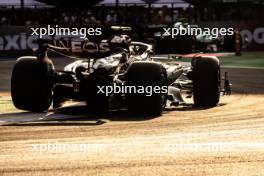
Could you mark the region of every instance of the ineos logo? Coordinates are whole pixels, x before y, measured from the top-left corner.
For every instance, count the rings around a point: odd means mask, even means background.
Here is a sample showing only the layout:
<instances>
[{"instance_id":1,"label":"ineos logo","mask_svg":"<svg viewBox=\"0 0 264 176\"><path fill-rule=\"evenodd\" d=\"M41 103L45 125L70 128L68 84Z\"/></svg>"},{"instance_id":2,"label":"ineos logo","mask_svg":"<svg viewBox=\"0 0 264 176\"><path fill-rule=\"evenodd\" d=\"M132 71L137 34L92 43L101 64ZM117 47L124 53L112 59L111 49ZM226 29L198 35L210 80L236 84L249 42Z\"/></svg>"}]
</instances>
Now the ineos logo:
<instances>
[{"instance_id":1,"label":"ineos logo","mask_svg":"<svg viewBox=\"0 0 264 176\"><path fill-rule=\"evenodd\" d=\"M110 51L109 44L110 43L105 42L98 44L97 44L93 42L86 42L82 44L81 42L73 41L72 40L71 45L72 52L81 52L83 51L89 53L99 53L97 52L104 53Z\"/></svg>"},{"instance_id":2,"label":"ineos logo","mask_svg":"<svg viewBox=\"0 0 264 176\"><path fill-rule=\"evenodd\" d=\"M54 41L54 45L59 47L71 49L71 52L78 53L86 52L89 53L104 53L110 51L109 43L107 42L102 42L98 44L90 41L86 42L78 41L64 41L56 40L58 41Z\"/></svg>"}]
</instances>

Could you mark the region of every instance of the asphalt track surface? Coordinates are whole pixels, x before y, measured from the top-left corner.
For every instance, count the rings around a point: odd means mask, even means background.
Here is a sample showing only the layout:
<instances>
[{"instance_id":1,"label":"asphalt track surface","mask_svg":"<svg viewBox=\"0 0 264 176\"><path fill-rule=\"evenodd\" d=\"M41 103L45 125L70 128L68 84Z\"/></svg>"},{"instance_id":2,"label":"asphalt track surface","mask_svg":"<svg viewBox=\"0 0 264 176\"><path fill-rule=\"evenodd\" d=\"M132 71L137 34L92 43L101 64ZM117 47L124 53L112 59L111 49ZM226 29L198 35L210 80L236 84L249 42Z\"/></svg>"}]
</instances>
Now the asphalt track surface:
<instances>
[{"instance_id":1,"label":"asphalt track surface","mask_svg":"<svg viewBox=\"0 0 264 176\"><path fill-rule=\"evenodd\" d=\"M229 69L230 78L233 84L233 94L229 97L222 97L219 106L213 108L203 109L195 108L191 104L166 110L161 117L132 116L120 111L114 112L104 116L93 115L86 112L84 107L78 104L71 104L59 110L46 113L30 113L14 110L7 112L0 112L0 175L123 175L186 175L201 176L210 175L214 176L219 175L260 176L264 175L264 69ZM8 96L10 71L12 67L13 61L0 61L1 91L0 106L11 103L10 97ZM62 66L60 61L56 61L58 65Z\"/></svg>"}]
</instances>

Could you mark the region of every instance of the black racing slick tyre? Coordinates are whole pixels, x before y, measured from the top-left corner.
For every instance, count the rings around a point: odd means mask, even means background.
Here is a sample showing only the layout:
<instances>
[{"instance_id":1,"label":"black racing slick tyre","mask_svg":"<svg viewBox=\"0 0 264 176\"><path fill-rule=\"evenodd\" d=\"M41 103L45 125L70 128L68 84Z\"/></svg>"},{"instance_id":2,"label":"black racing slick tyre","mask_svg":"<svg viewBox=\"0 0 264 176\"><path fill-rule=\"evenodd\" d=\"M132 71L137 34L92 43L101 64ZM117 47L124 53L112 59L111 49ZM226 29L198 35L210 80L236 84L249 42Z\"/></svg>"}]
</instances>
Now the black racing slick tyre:
<instances>
[{"instance_id":1,"label":"black racing slick tyre","mask_svg":"<svg viewBox=\"0 0 264 176\"><path fill-rule=\"evenodd\" d=\"M165 68L160 64L153 62L134 62L128 69L126 76L126 85L125 83L126 88L132 89L134 86L136 89L136 91L143 88L144 90L140 92L127 92L126 95L126 105L129 112L134 113L144 114L151 115L160 115L166 104L167 93L168 89L167 84L167 74Z\"/></svg>"},{"instance_id":2,"label":"black racing slick tyre","mask_svg":"<svg viewBox=\"0 0 264 176\"><path fill-rule=\"evenodd\" d=\"M220 86L221 81L220 74L220 67L219 60L215 57L197 57L192 60L193 76L193 97L195 106L200 107L212 107L217 105L219 101L221 85Z\"/></svg>"},{"instance_id":3,"label":"black racing slick tyre","mask_svg":"<svg viewBox=\"0 0 264 176\"><path fill-rule=\"evenodd\" d=\"M98 93L98 86L102 87L105 86L110 86L112 83L112 78L108 76L108 74L104 69L102 70L95 70L86 80L86 84L85 91L87 94L87 99L86 101L88 109L90 112L98 114L106 114L109 110L109 104L108 102L109 98L106 94L102 93Z\"/></svg>"},{"instance_id":4,"label":"black racing slick tyre","mask_svg":"<svg viewBox=\"0 0 264 176\"><path fill-rule=\"evenodd\" d=\"M48 110L51 104L52 100L52 93L53 83L52 78L54 74L54 67L52 63L49 59L45 59L44 61L40 61L35 58L37 57L32 57L22 57L17 60L13 68L11 80L11 94L13 102L16 108L23 110L34 112L42 112Z\"/></svg>"}]
</instances>

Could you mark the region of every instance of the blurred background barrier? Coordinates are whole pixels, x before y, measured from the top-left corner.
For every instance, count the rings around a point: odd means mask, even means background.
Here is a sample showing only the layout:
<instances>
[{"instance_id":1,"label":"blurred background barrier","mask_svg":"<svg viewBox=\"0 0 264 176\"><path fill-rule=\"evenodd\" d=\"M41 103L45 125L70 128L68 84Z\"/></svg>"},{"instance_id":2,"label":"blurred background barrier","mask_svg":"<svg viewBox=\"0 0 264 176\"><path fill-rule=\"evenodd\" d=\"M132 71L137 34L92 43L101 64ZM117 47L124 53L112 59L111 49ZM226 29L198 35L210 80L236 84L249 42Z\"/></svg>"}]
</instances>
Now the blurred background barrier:
<instances>
[{"instance_id":1,"label":"blurred background barrier","mask_svg":"<svg viewBox=\"0 0 264 176\"><path fill-rule=\"evenodd\" d=\"M232 1L210 0L201 1L193 0L138 0L134 1L130 0L93 0L89 1L79 0L54 1L50 0L0 0L0 55L16 56L21 54L30 53L32 48L37 47L36 40L37 36L30 36L31 32L29 27L37 27L51 25L56 25L70 27L80 27L99 26L104 27L112 25L121 25L130 26L134 29L131 33L132 39L148 42L154 35L153 29L161 32L163 27L172 27L177 22L186 22L190 24L197 24L201 27L218 28L226 27L227 28L232 27L240 31L244 48L243 50L254 51L259 51L264 49L264 26L263 22L264 16L264 5L263 1L253 0L238 0ZM179 42L172 41L159 45L159 50L176 53L179 47L186 46L190 48L188 40L184 39ZM172 45L176 48L168 48L168 45Z\"/></svg>"},{"instance_id":2,"label":"blurred background barrier","mask_svg":"<svg viewBox=\"0 0 264 176\"><path fill-rule=\"evenodd\" d=\"M31 36L32 30L31 32L30 27L9 25L5 26L0 26L0 56L15 56L32 53L32 49L38 47L37 40L38 36ZM238 22L222 22L200 22L199 25L209 27L233 27L239 30L243 39L242 40L248 47L243 50L252 51L263 51L264 47L264 27L258 22L236 21ZM166 43L160 43L158 49L163 51L163 50L169 53L174 51L169 50L177 50L180 46L184 46L183 42L188 42L185 36L181 41L175 42L173 44L173 39L170 40L170 42L164 41ZM137 31L137 25L135 28L132 32L132 36L138 36L134 38L139 39L138 33L143 31ZM151 30L146 27L144 33L148 33L152 36ZM190 50L187 50L186 53L191 52ZM229 50L232 50L231 45ZM174 45L171 47L168 45ZM108 35L104 33L103 34Z\"/></svg>"}]
</instances>

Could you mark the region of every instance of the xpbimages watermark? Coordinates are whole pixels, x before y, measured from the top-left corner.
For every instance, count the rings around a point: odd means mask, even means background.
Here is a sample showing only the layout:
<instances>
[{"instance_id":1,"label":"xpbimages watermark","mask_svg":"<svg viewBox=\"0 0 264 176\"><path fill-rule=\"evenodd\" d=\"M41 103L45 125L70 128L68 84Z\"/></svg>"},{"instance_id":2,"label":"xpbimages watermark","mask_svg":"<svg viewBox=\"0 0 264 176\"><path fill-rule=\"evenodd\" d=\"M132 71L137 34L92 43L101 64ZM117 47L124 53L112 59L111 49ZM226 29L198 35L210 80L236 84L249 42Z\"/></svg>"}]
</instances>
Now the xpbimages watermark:
<instances>
[{"instance_id":1,"label":"xpbimages watermark","mask_svg":"<svg viewBox=\"0 0 264 176\"><path fill-rule=\"evenodd\" d=\"M118 85L114 83L113 85L109 86L97 86L98 92L97 90L98 95L99 93L104 94L107 96L114 94L145 94L145 96L152 96L154 92L154 94L160 94L160 93L164 94L168 92L168 86L133 86L123 85Z\"/></svg>"},{"instance_id":2,"label":"xpbimages watermark","mask_svg":"<svg viewBox=\"0 0 264 176\"><path fill-rule=\"evenodd\" d=\"M218 38L219 36L234 35L234 28L201 28L197 26L199 25L189 25L186 27L181 27L167 28L163 28L164 32L163 32L162 36L171 36L171 38L175 38L177 36L192 35L196 36L201 35L209 35L213 37L211 38Z\"/></svg>"},{"instance_id":3,"label":"xpbimages watermark","mask_svg":"<svg viewBox=\"0 0 264 176\"><path fill-rule=\"evenodd\" d=\"M66 27L60 27L57 25L53 26L49 25L46 27L34 28L30 28L32 31L31 35L39 36L39 38L43 38L45 36L62 36L66 37L73 36L78 36L81 38L85 38L88 36L86 35L92 36L97 35L95 36L102 35L102 29L100 28L92 28L94 27L86 28L80 28L70 27L72 28Z\"/></svg>"},{"instance_id":4,"label":"xpbimages watermark","mask_svg":"<svg viewBox=\"0 0 264 176\"><path fill-rule=\"evenodd\" d=\"M93 152L101 151L103 148L103 144L97 144L79 143L61 143L57 141L53 142L48 141L47 143L37 144L32 144L31 147L32 147L31 150L40 154L49 153L69 153L76 152L80 153Z\"/></svg>"}]
</instances>

